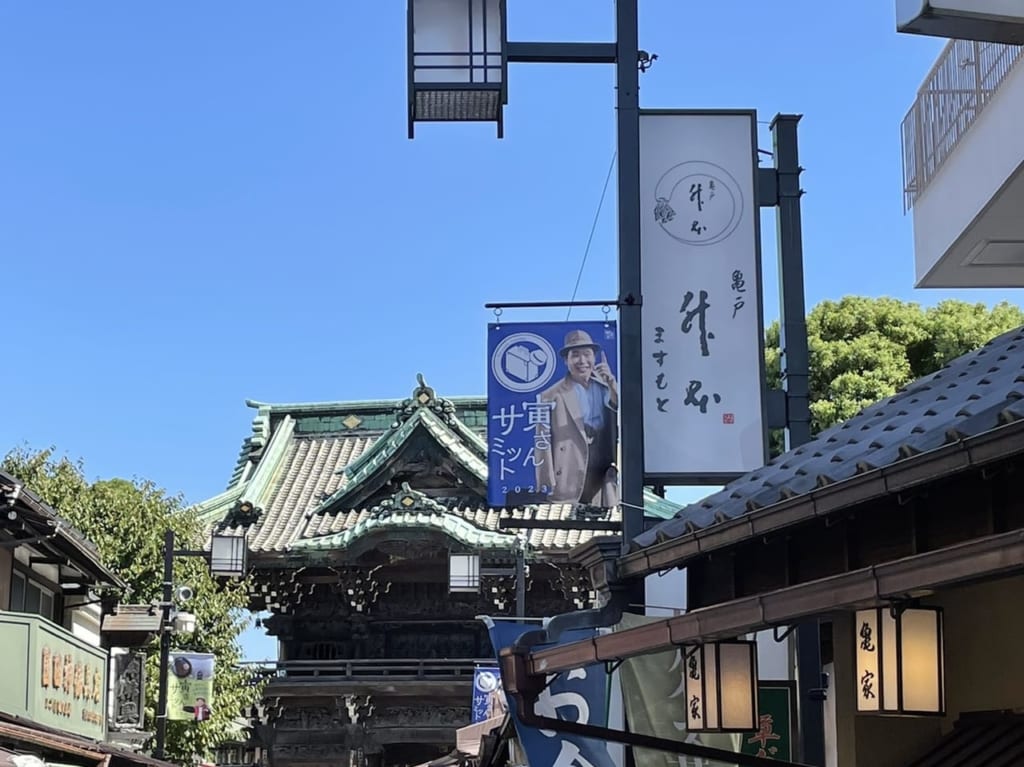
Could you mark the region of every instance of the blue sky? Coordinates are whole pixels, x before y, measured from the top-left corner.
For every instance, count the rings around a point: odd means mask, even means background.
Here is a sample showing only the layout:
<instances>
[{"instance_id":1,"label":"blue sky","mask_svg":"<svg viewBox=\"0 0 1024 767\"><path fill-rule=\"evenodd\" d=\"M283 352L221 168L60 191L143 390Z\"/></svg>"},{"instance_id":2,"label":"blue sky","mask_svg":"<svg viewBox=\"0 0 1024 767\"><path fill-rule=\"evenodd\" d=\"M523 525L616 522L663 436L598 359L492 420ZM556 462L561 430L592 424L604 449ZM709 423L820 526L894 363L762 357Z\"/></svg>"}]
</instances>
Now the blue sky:
<instances>
[{"instance_id":1,"label":"blue sky","mask_svg":"<svg viewBox=\"0 0 1024 767\"><path fill-rule=\"evenodd\" d=\"M0 1L0 232L8 371L1 388L6 406L0 446L47 447L84 460L89 477L144 476L196 502L222 491L253 415L243 400L304 401L405 397L421 371L441 395L479 394L485 389L486 300L567 299L571 294L614 147L613 72L610 66L512 65L503 141L490 125L421 125L413 142L406 137L405 3L399 0L271 2L264 0L85 3ZM757 108L762 124L761 147L771 148L767 123L776 112L804 113L800 127L808 304L848 294L889 295L931 303L946 297L1020 302L1020 291L914 291L911 218L902 216L899 123L944 41L895 34L892 0L857 3L641 0L640 45L660 57L640 81L643 108ZM604 40L613 36L612 0L509 0L510 40ZM615 296L615 184L604 204L578 297L600 299ZM773 218L763 223L766 320L777 317ZM509 320L561 319L565 312L516 312Z\"/></svg>"}]
</instances>

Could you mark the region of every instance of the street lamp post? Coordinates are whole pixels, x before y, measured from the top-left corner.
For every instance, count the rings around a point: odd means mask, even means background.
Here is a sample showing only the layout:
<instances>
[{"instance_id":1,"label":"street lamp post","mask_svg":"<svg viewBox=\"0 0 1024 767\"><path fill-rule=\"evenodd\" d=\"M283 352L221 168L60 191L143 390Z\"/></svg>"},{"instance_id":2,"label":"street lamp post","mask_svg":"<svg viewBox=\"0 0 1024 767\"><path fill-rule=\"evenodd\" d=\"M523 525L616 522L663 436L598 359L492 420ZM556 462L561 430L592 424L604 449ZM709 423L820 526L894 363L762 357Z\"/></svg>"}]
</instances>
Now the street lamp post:
<instances>
[{"instance_id":1,"label":"street lamp post","mask_svg":"<svg viewBox=\"0 0 1024 767\"><path fill-rule=\"evenodd\" d=\"M172 627L172 619L174 594L173 563L176 557L198 557L206 559L212 575L222 577L240 577L245 575L247 546L245 537L214 534L211 538L211 547L209 552L201 550L175 550L175 534L173 530L166 530L164 540L163 575L163 588L161 606L161 614L158 703L156 717L156 740L153 757L162 760L165 756L168 697L168 672Z\"/></svg>"},{"instance_id":2,"label":"street lamp post","mask_svg":"<svg viewBox=\"0 0 1024 767\"><path fill-rule=\"evenodd\" d=\"M616 0L616 41L611 43L507 41L505 0L408 0L409 94L409 136L413 137L415 122L494 121L502 135L502 108L507 100L507 63L599 63L616 65L618 182L619 211L618 256L621 390L619 403L621 458L620 482L623 550L644 530L643 501L642 347L640 259L639 86L640 53L638 47L637 0ZM643 604L642 580L628 599L629 604Z\"/></svg>"}]
</instances>

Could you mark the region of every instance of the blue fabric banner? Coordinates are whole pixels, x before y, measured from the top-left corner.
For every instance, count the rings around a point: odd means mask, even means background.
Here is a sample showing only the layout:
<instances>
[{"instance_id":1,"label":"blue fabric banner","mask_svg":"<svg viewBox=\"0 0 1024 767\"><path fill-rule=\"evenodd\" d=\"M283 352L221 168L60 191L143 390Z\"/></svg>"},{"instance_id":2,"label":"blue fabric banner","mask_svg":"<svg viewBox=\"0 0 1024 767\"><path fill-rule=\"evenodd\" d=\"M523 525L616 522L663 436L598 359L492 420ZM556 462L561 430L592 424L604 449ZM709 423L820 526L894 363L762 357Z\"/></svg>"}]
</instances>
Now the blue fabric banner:
<instances>
[{"instance_id":1,"label":"blue fabric banner","mask_svg":"<svg viewBox=\"0 0 1024 767\"><path fill-rule=\"evenodd\" d=\"M604 666L600 664L560 674L540 696L535 706L536 713L544 716L600 726L607 726L607 699L609 678ZM507 705L513 719L529 764L534 767L615 767L606 742L599 740L525 726L519 719L515 700L508 696ZM496 653L512 644L524 632L538 628L536 624L529 624L512 621L488 621L491 641ZM576 630L563 633L557 645L587 639L594 636L595 630ZM541 644L533 649L544 649L557 644Z\"/></svg>"},{"instance_id":2,"label":"blue fabric banner","mask_svg":"<svg viewBox=\"0 0 1024 767\"><path fill-rule=\"evenodd\" d=\"M494 324L488 325L488 500L492 506L501 507L550 502L583 504L606 508L618 505L618 472L616 464L618 432L617 334L614 321Z\"/></svg>"},{"instance_id":3,"label":"blue fabric banner","mask_svg":"<svg viewBox=\"0 0 1024 767\"><path fill-rule=\"evenodd\" d=\"M477 666L474 671L474 678L472 704L472 723L474 724L504 713L507 709L504 702L504 695L501 685L500 669L496 666Z\"/></svg>"}]
</instances>

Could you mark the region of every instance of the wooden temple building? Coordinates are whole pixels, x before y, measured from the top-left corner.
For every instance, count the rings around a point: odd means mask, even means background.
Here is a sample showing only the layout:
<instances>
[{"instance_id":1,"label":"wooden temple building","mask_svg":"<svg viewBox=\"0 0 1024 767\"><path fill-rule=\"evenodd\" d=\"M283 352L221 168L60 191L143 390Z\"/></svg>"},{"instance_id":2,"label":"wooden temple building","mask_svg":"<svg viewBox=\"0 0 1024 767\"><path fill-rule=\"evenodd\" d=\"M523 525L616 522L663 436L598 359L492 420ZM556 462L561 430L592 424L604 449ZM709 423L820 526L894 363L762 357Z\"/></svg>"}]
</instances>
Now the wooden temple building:
<instances>
[{"instance_id":1,"label":"wooden temple building","mask_svg":"<svg viewBox=\"0 0 1024 767\"><path fill-rule=\"evenodd\" d=\"M486 401L483 397L442 399L421 378L411 397L405 400L274 405L248 402L257 412L226 491L200 505L208 528L246 536L253 576L252 609L271 613L265 630L278 639L279 657L270 670L263 705L253 712L250 743L240 743L235 756L221 761L282 767L395 767L420 764L453 751L457 729L470 724L474 666L494 661L494 653L479 615L515 616L518 556L525 564L525 615L539 618L590 606L594 588L584 567L569 560L569 550L595 536L617 531L620 510L582 511L569 504L547 504L511 509L490 508L487 502ZM680 508L651 494L646 514L664 520Z\"/></svg>"}]
</instances>

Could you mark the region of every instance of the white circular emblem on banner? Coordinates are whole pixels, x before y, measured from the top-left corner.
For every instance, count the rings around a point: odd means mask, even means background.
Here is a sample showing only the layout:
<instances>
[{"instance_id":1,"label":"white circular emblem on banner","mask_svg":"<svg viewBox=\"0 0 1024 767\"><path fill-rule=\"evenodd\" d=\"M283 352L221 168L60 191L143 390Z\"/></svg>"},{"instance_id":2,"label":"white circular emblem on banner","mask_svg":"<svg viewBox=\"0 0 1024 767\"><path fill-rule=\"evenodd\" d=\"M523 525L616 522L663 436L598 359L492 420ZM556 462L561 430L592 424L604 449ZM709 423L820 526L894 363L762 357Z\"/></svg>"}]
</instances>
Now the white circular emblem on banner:
<instances>
[{"instance_id":1,"label":"white circular emblem on banner","mask_svg":"<svg viewBox=\"0 0 1024 767\"><path fill-rule=\"evenodd\" d=\"M508 390L521 393L536 390L546 385L554 375L557 365L557 355L551 343L541 336L534 333L522 332L511 334L500 342L495 349L491 361L491 369L495 380Z\"/></svg>"},{"instance_id":2,"label":"white circular emblem on banner","mask_svg":"<svg viewBox=\"0 0 1024 767\"><path fill-rule=\"evenodd\" d=\"M734 232L741 220L744 208L744 201L739 185L728 171L713 163L701 161L689 161L674 166L666 171L656 184L654 216L665 233L677 241L690 245L703 246L715 244L726 239Z\"/></svg>"},{"instance_id":3,"label":"white circular emblem on banner","mask_svg":"<svg viewBox=\"0 0 1024 767\"><path fill-rule=\"evenodd\" d=\"M484 693L488 693L492 692L498 688L498 681L497 676L492 672L488 671L484 671L479 673L476 680L476 686L479 691Z\"/></svg>"}]
</instances>

